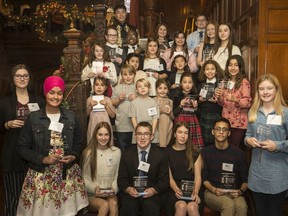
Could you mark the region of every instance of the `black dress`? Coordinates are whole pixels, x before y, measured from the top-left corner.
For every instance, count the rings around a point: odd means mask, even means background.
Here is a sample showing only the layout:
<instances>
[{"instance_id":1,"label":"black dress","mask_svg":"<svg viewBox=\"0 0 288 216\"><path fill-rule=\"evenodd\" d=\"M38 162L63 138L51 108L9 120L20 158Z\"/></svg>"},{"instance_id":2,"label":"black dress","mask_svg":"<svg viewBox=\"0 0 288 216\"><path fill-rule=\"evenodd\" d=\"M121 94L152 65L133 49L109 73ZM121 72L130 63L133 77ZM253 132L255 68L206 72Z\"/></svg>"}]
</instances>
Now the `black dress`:
<instances>
[{"instance_id":1,"label":"black dress","mask_svg":"<svg viewBox=\"0 0 288 216\"><path fill-rule=\"evenodd\" d=\"M166 152L170 169L173 177L178 187L181 188L181 180L190 180L194 181L194 171L192 170L188 170L188 162L186 158L186 150L176 150L171 146L170 146L166 148ZM166 216L171 216L175 214L175 208L174 210L175 203L180 200L175 196L175 192L173 191L171 187L170 186L167 198ZM196 155L193 155L194 163L197 159L199 154L194 154ZM187 201L185 202L189 202L191 201Z\"/></svg>"}]
</instances>

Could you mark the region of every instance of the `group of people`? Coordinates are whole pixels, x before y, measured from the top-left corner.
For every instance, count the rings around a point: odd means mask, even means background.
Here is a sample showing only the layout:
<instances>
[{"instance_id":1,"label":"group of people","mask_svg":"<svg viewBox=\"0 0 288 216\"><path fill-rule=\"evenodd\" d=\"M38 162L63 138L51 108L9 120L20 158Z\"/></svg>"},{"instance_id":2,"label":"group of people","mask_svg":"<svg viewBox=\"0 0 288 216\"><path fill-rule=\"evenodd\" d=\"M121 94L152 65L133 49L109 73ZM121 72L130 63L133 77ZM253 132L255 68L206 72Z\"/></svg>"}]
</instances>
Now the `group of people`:
<instances>
[{"instance_id":1,"label":"group of people","mask_svg":"<svg viewBox=\"0 0 288 216\"><path fill-rule=\"evenodd\" d=\"M83 68L81 79L91 84L91 92L86 103L86 113L89 120L87 131L87 144L84 144L75 114L71 111L61 107L65 90L65 84L62 78L55 76L46 77L43 86L43 91L46 101L34 95L30 89L32 74L26 65L18 65L13 68L11 74L11 94L1 99L0 106L0 129L6 133L2 154L2 165L5 193L5 207L6 215L76 215L79 210L84 209L103 215L159 215L162 211L166 215L200 215L202 203L224 215L247 215L247 205L243 196L248 188L252 191L257 215L277 216L282 215L282 208L288 188L287 154L288 112L278 79L270 74L260 75L255 86L255 95L252 102L249 82L246 77L244 61L233 39L233 31L230 24L224 23L218 25L215 21L207 22L205 16L199 15L196 20L197 30L186 37L182 31L176 32L172 42L167 38L167 27L164 23L157 26L155 38L148 38L145 49L138 46L138 32L136 28L126 23L126 8L122 5L116 5L115 12L116 22L105 30L106 44L96 41L91 47ZM253 150L249 171L245 156L243 152L244 144Z\"/></svg>"}]
</instances>

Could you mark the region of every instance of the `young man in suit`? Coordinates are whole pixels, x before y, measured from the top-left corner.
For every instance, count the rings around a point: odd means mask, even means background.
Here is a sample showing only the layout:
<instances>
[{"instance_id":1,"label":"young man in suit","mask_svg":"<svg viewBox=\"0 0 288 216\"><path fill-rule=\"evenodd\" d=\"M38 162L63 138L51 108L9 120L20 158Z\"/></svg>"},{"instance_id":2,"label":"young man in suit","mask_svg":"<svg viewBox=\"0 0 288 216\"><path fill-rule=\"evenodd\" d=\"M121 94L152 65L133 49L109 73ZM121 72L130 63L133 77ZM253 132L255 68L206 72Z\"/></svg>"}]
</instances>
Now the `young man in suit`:
<instances>
[{"instance_id":1,"label":"young man in suit","mask_svg":"<svg viewBox=\"0 0 288 216\"><path fill-rule=\"evenodd\" d=\"M168 162L162 151L156 146L151 145L151 141L153 140L152 127L148 122L139 122L135 129L135 134L136 144L126 151L121 157L118 175L118 185L120 192L120 215L125 216L149 215L150 216L159 216L163 205L164 194L167 190L169 186L169 181ZM138 176L140 176L145 180L140 183L145 185L145 186L142 192L135 183L135 179L141 178Z\"/></svg>"}]
</instances>

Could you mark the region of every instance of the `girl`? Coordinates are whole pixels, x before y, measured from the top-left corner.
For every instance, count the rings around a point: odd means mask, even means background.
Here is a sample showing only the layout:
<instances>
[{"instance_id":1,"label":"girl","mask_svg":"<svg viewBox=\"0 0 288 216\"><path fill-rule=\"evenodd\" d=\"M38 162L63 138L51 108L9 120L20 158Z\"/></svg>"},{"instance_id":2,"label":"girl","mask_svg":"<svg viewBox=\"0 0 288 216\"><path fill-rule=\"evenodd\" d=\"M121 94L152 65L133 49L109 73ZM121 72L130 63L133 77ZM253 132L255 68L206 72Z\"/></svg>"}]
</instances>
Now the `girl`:
<instances>
[{"instance_id":1,"label":"girl","mask_svg":"<svg viewBox=\"0 0 288 216\"><path fill-rule=\"evenodd\" d=\"M173 124L173 119L174 119L172 110L173 108L173 102L168 97L169 86L169 82L164 79L158 79L156 82L156 86L157 96L156 98L160 113L159 121L158 125L159 139L159 146L162 147L166 147L171 137Z\"/></svg>"},{"instance_id":2,"label":"girl","mask_svg":"<svg viewBox=\"0 0 288 216\"><path fill-rule=\"evenodd\" d=\"M159 48L160 56L162 56L165 50L169 48L170 48L170 43L168 43L172 40L169 40L168 35L168 27L165 23L161 23L157 25L155 30L155 34L157 38L159 44Z\"/></svg>"},{"instance_id":3,"label":"girl","mask_svg":"<svg viewBox=\"0 0 288 216\"><path fill-rule=\"evenodd\" d=\"M169 74L168 81L169 81L171 85L169 94L169 98L172 99L173 99L178 88L180 84L180 79L181 75L185 72L189 72L190 70L188 66L186 58L182 55L178 55L173 59L171 67L171 71Z\"/></svg>"},{"instance_id":4,"label":"girl","mask_svg":"<svg viewBox=\"0 0 288 216\"><path fill-rule=\"evenodd\" d=\"M122 82L116 85L113 89L112 102L116 109L116 118L115 123L117 135L117 143L120 148L122 152L130 146L132 142L133 127L130 119L128 116L128 111L131 103L136 97L136 92L135 88L134 79L136 71L131 65L124 64L121 68Z\"/></svg>"},{"instance_id":5,"label":"girl","mask_svg":"<svg viewBox=\"0 0 288 216\"><path fill-rule=\"evenodd\" d=\"M136 71L136 74L134 80L135 84L139 79L145 78L147 77L146 73L143 70L139 69L144 67L142 66L141 68L140 64L143 64L143 60L142 62L140 55L136 53L131 53L127 55L126 64L133 66Z\"/></svg>"},{"instance_id":6,"label":"girl","mask_svg":"<svg viewBox=\"0 0 288 216\"><path fill-rule=\"evenodd\" d=\"M189 125L189 129L192 136L192 141L194 145L196 145L201 150L204 146L201 130L195 111L196 111L198 106L197 99L197 89L195 88L192 76L193 75L189 72L184 72L181 77L180 80L180 86L176 93L174 98L173 101L173 113L175 117L175 123L184 121L185 122Z\"/></svg>"},{"instance_id":7,"label":"girl","mask_svg":"<svg viewBox=\"0 0 288 216\"><path fill-rule=\"evenodd\" d=\"M0 132L6 132L2 152L2 163L3 179L5 194L5 215L10 216L15 216L23 182L26 174L26 168L23 163L16 150L20 130L23 126L25 121L30 113L30 112L35 111L44 105L44 100L41 98L33 94L31 90L31 84L32 74L28 67L22 63L12 68L10 76L10 95L1 99L0 106ZM33 109L35 106L37 109Z\"/></svg>"},{"instance_id":8,"label":"girl","mask_svg":"<svg viewBox=\"0 0 288 216\"><path fill-rule=\"evenodd\" d=\"M168 193L167 210L167 216L177 215L182 216L200 216L199 211L198 212L199 207L200 199L198 195L201 185L201 157L198 151L191 141L189 130L189 127L186 122L177 122L173 129L173 136L170 141L166 152L168 159L169 167L170 189ZM183 180L192 183L192 188L188 192L192 194L190 195L183 194ZM187 196L191 198L190 200L185 199L184 201L182 198L183 196Z\"/></svg>"},{"instance_id":9,"label":"girl","mask_svg":"<svg viewBox=\"0 0 288 216\"><path fill-rule=\"evenodd\" d=\"M150 123L152 127L152 136L153 138L152 143L157 144L159 143L158 132L157 127L159 116L159 111L156 100L152 99L149 95L149 89L151 88L151 84L147 80L143 79L141 79L136 82L136 91L138 95L131 103L128 116L132 119L131 120L134 130L139 122L143 122L145 121ZM133 135L133 139L132 143L136 143Z\"/></svg>"},{"instance_id":10,"label":"girl","mask_svg":"<svg viewBox=\"0 0 288 216\"><path fill-rule=\"evenodd\" d=\"M77 212L88 205L87 193L82 175L81 170L77 163L83 144L82 142L81 131L77 123L75 115L71 110L61 108L65 88L65 84L63 79L57 76L51 76L45 79L43 86L44 94L46 98L46 103L45 107L30 114L20 134L18 142L18 155L27 162L29 168L25 178L21 193L17 210L17 215L21 216L44 215L53 215L57 216L68 215L77 215Z\"/></svg>"},{"instance_id":11,"label":"girl","mask_svg":"<svg viewBox=\"0 0 288 216\"><path fill-rule=\"evenodd\" d=\"M161 57L160 59L159 48L159 44L156 38L148 38L145 56L143 64L143 69L146 73L147 74L147 78L146 79L150 82L151 86L149 96L156 96L156 92L155 85L157 79L163 79L167 78L166 69L166 63Z\"/></svg>"},{"instance_id":12,"label":"girl","mask_svg":"<svg viewBox=\"0 0 288 216\"><path fill-rule=\"evenodd\" d=\"M93 87L93 91L94 95L92 95L87 99L86 106L86 110L87 118L89 115L89 120L87 132L87 143L88 145L90 141L96 124L102 121L106 122L111 126L110 118L114 118L115 116L115 108L112 103L111 99L108 97L104 96L105 91L106 91L109 84L108 80L103 77L96 77L94 80ZM113 140L112 138L112 142L113 144Z\"/></svg>"},{"instance_id":13,"label":"girl","mask_svg":"<svg viewBox=\"0 0 288 216\"><path fill-rule=\"evenodd\" d=\"M288 176L288 166L287 162L288 156L288 142L287 138L288 132L288 111L287 106L283 98L280 84L278 79L273 74L264 74L258 78L256 84L255 97L248 115L249 121L245 141L248 146L252 148L252 155L248 179L248 186L252 191L256 209L257 216L274 216L283 215L282 212L284 204L285 196L287 194L288 186L287 182Z\"/></svg>"},{"instance_id":14,"label":"girl","mask_svg":"<svg viewBox=\"0 0 288 216\"><path fill-rule=\"evenodd\" d=\"M217 103L217 99L215 97L214 92L217 86L219 80L223 78L223 72L219 65L216 61L212 60L207 60L201 68L198 79L200 83L198 86L199 102L200 124L205 145L206 146L214 144L214 137L211 132L212 131L212 127L216 119L220 118L222 114L222 107Z\"/></svg>"},{"instance_id":15,"label":"girl","mask_svg":"<svg viewBox=\"0 0 288 216\"><path fill-rule=\"evenodd\" d=\"M214 21L209 21L206 26L204 38L204 42L201 42L198 53L196 61L197 61L197 65L201 67L204 63L207 60L211 60L213 57L215 53L213 46L215 42L216 30L218 27L218 23Z\"/></svg>"},{"instance_id":16,"label":"girl","mask_svg":"<svg viewBox=\"0 0 288 216\"><path fill-rule=\"evenodd\" d=\"M124 62L126 58L126 53L122 48L117 45L118 35L117 31L114 27L110 26L106 28L105 33L105 38L106 42L105 47L109 55L111 63L112 62L113 62L116 69L117 75L121 74L120 73L120 69L123 62L124 64Z\"/></svg>"},{"instance_id":17,"label":"girl","mask_svg":"<svg viewBox=\"0 0 288 216\"><path fill-rule=\"evenodd\" d=\"M116 147L111 145L112 133L110 125L106 122L99 122L95 127L92 138L88 146L84 150L81 156L81 165L83 172L83 176L87 192L88 192L89 206L88 205L89 210L94 212L97 211L99 216L118 216L118 203L116 195L118 190L117 183L118 170L119 166L121 153L120 149Z\"/></svg>"},{"instance_id":18,"label":"girl","mask_svg":"<svg viewBox=\"0 0 288 216\"><path fill-rule=\"evenodd\" d=\"M231 127L231 133L229 137L229 143L234 146L239 147L244 138L248 123L248 110L251 104L250 84L246 77L244 61L240 55L232 55L227 60L225 72L225 76L228 80L227 88L217 88L215 94L219 101L218 102L223 108L222 112L222 116L226 118L230 121Z\"/></svg>"},{"instance_id":19,"label":"girl","mask_svg":"<svg viewBox=\"0 0 288 216\"><path fill-rule=\"evenodd\" d=\"M167 70L170 71L171 69L172 62L175 56L180 54L184 56L186 59L191 72L193 73L197 72L198 69L196 63L196 58L192 52L188 50L187 45L185 33L181 31L179 31L175 33L174 37L174 41L171 47L164 52L162 57L166 62L167 66Z\"/></svg>"},{"instance_id":20,"label":"girl","mask_svg":"<svg viewBox=\"0 0 288 216\"><path fill-rule=\"evenodd\" d=\"M218 36L215 38L214 49L216 53L213 58L220 66L224 71L226 63L226 62L228 58L232 55L241 55L241 52L239 48L236 44L236 41L234 37L232 24L226 23L221 23L218 28L217 31Z\"/></svg>"},{"instance_id":21,"label":"girl","mask_svg":"<svg viewBox=\"0 0 288 216\"><path fill-rule=\"evenodd\" d=\"M88 58L84 65L84 70L83 68L81 77L82 81L84 81L90 79L91 89L91 94L93 91L93 79L97 76L103 77L109 80L109 84L114 85L118 84L117 83L117 75L116 70L114 65L110 60L109 56L104 44L100 42L96 41L93 45L91 50L90 51ZM108 95L111 96L111 94Z\"/></svg>"}]
</instances>

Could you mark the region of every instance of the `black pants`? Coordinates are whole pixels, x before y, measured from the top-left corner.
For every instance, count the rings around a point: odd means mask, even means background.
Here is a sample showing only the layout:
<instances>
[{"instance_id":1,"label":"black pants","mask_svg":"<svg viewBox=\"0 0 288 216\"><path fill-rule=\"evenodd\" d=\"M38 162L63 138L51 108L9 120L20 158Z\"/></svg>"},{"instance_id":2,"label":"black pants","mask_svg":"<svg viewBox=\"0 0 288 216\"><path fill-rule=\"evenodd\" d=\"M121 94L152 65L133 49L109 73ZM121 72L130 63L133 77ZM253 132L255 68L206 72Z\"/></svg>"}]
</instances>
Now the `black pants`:
<instances>
[{"instance_id":1,"label":"black pants","mask_svg":"<svg viewBox=\"0 0 288 216\"><path fill-rule=\"evenodd\" d=\"M266 194L262 193L252 192L256 209L256 212L257 216L282 216L283 214L283 207L285 199L285 194L286 196L287 191L282 192L277 194Z\"/></svg>"},{"instance_id":2,"label":"black pants","mask_svg":"<svg viewBox=\"0 0 288 216\"><path fill-rule=\"evenodd\" d=\"M144 216L159 216L161 211L162 202L160 197L157 195L155 195L149 198L144 198L140 197L138 198L134 198L126 194L121 199L120 216L139 216L137 215Z\"/></svg>"},{"instance_id":3,"label":"black pants","mask_svg":"<svg viewBox=\"0 0 288 216\"><path fill-rule=\"evenodd\" d=\"M8 216L15 216L17 211L17 207L22 188L23 183L25 178L25 172L3 172L3 180L5 195L5 215Z\"/></svg>"}]
</instances>

